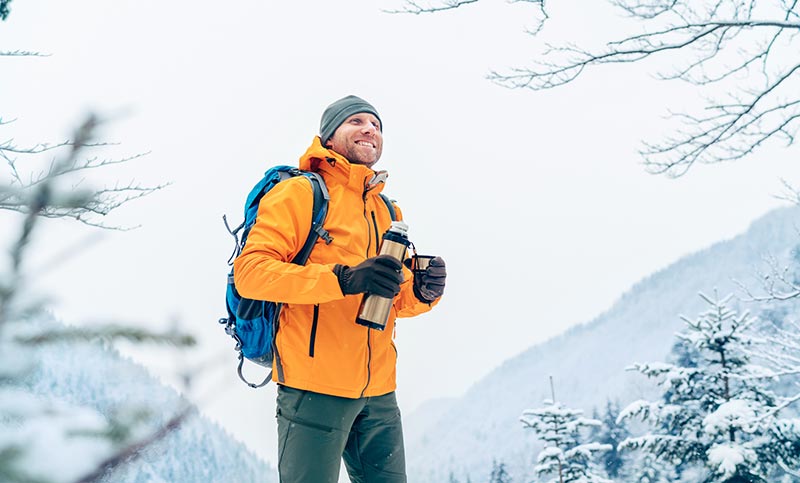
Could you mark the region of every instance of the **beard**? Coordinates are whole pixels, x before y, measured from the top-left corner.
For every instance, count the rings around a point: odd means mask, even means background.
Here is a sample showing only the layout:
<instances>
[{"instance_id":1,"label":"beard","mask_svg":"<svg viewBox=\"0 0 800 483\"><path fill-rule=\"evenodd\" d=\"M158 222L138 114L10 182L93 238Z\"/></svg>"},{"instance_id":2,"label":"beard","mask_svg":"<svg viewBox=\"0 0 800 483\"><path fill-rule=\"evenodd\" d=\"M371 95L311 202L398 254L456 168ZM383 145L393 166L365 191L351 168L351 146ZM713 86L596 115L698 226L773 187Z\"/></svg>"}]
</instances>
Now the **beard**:
<instances>
[{"instance_id":1,"label":"beard","mask_svg":"<svg viewBox=\"0 0 800 483\"><path fill-rule=\"evenodd\" d=\"M353 164L358 164L370 167L376 163L380 157L382 151L361 147L354 143L348 143L344 153L340 153L349 161Z\"/></svg>"}]
</instances>

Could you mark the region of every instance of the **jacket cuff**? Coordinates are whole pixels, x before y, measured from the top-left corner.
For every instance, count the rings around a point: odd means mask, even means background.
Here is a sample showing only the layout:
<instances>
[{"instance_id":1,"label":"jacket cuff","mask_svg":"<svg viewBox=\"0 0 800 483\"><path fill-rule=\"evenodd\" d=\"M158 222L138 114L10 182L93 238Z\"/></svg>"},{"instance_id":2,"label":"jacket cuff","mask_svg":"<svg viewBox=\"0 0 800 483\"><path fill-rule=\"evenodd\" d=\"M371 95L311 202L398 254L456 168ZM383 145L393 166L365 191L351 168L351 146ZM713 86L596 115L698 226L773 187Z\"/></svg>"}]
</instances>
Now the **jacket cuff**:
<instances>
[{"instance_id":1,"label":"jacket cuff","mask_svg":"<svg viewBox=\"0 0 800 483\"><path fill-rule=\"evenodd\" d=\"M350 267L340 264L335 264L332 270L336 276L339 284L340 289L345 296L345 291L344 289L347 284L346 278L348 278L345 269Z\"/></svg>"}]
</instances>

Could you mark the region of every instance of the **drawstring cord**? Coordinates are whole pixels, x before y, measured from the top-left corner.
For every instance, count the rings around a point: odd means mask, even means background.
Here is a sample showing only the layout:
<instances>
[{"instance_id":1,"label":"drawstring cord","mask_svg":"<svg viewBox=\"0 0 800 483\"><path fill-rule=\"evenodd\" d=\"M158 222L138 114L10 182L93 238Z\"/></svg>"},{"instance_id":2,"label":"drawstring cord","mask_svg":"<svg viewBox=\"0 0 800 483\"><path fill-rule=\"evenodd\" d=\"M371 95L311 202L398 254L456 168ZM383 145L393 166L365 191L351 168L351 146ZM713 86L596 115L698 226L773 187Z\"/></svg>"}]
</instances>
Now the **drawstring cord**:
<instances>
[{"instance_id":1,"label":"drawstring cord","mask_svg":"<svg viewBox=\"0 0 800 483\"><path fill-rule=\"evenodd\" d=\"M230 234L234 237L235 241L235 247L232 253L227 262L228 266L232 266L234 258L238 257L242 250L239 239L238 233L244 226L246 222L242 222L239 226L234 229L231 229L225 214L222 217L226 228Z\"/></svg>"}]
</instances>

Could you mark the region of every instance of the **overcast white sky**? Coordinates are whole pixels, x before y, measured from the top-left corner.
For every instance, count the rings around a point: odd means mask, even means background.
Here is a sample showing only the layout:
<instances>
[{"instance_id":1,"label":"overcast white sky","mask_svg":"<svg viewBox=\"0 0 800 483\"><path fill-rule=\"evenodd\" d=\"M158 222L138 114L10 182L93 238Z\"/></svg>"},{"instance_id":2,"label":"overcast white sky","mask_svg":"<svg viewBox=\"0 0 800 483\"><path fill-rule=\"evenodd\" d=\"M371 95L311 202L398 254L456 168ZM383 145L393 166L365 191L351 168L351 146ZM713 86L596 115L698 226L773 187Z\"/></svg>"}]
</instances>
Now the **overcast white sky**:
<instances>
[{"instance_id":1,"label":"overcast white sky","mask_svg":"<svg viewBox=\"0 0 800 483\"><path fill-rule=\"evenodd\" d=\"M150 150L149 156L93 180L97 182L134 179L152 184L170 181L173 186L122 209L111 222L143 225L132 232L99 232L63 223L48 223L35 245L39 256L28 267L41 291L54 296L54 313L69 323L118 319L164 330L174 320L200 337L203 344L184 361L158 353L139 356L165 378L180 364L214 361L202 371L203 386L215 395L200 402L207 412L266 458L274 460L274 388L256 392L244 387L235 377L235 353L215 321L224 314L223 293L231 242L220 220L223 212L238 220L246 193L264 170L272 164L294 164L316 134L322 109L332 101L352 92L375 104L385 124L384 156L378 166L391 174L385 191L403 207L412 239L421 252L442 255L448 262L447 298L431 313L399 324L399 400L406 415L427 399L458 395L508 358L604 311L635 282L686 254L743 231L752 220L781 203L771 196L781 188L777 177L797 175L785 151L764 151L743 163L697 168L677 181L645 174L636 153L640 139L660 135L665 110L694 102L689 87L653 81L654 65L604 67L563 88L544 92L504 89L484 80L488 70L529 64L539 43L522 31L536 21L530 5L487 2L433 16L388 15L379 10L399 5L388 1L207 2L134 0L63 2L36 0L14 0L9 20L0 24L0 50L36 50L52 54L46 58L0 58L0 116L18 121L0 128L0 141L13 137L21 144L62 140L89 110L117 119L103 129L104 139L121 142L110 153L121 156ZM584 42L626 27L603 6L571 0L552 4L548 38ZM2 213L2 233L15 234L19 218ZM88 246L78 254L64 259L60 252L74 244ZM48 269L54 255L61 262Z\"/></svg>"}]
</instances>

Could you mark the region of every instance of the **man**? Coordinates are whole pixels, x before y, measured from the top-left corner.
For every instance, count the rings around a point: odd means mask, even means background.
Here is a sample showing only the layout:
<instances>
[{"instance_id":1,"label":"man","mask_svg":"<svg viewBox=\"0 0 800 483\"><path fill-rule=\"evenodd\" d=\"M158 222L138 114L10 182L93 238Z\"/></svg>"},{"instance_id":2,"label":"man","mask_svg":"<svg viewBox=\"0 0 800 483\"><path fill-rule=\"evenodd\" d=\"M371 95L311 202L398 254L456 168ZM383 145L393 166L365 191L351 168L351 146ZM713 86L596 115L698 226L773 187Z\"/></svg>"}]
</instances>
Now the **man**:
<instances>
[{"instance_id":1,"label":"man","mask_svg":"<svg viewBox=\"0 0 800 483\"><path fill-rule=\"evenodd\" d=\"M321 173L331 197L324 227L333 239L329 244L320 237L304 267L289 262L301 247L311 227L313 193L309 181L299 176L280 183L265 195L259 207L259 216L234 267L236 288L244 298L283 302L276 344L273 379L279 384L277 402L280 482L285 483L336 483L342 457L352 482L367 483L406 482L401 417L395 397L395 371L397 352L393 342L396 317L410 317L430 310L443 293L446 275L444 260L434 257L427 272L415 281L412 272L390 256L377 256L381 238L393 221L388 208L380 196L387 173L371 169L382 155L383 125L376 109L363 99L350 95L331 104L322 115L320 133L300 160L299 168ZM394 299L389 320L382 332L355 323L365 292ZM398 219L403 217L399 209L394 206Z\"/></svg>"}]
</instances>

